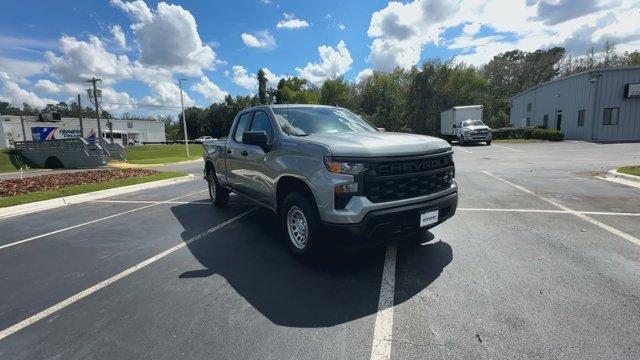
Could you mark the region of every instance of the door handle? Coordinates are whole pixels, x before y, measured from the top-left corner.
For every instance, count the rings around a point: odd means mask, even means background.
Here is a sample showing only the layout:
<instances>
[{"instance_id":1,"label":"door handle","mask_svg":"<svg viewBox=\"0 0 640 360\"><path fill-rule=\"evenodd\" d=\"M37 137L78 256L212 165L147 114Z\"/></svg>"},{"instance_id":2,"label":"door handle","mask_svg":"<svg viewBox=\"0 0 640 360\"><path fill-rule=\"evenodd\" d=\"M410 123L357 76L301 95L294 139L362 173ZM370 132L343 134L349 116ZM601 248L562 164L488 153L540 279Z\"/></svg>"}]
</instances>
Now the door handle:
<instances>
[{"instance_id":1,"label":"door handle","mask_svg":"<svg viewBox=\"0 0 640 360\"><path fill-rule=\"evenodd\" d=\"M232 150L231 152L231 149L227 149L226 152L227 154L231 154Z\"/></svg>"},{"instance_id":2,"label":"door handle","mask_svg":"<svg viewBox=\"0 0 640 360\"><path fill-rule=\"evenodd\" d=\"M241 154L243 156L247 156L248 154L248 152L246 151L242 151Z\"/></svg>"}]
</instances>

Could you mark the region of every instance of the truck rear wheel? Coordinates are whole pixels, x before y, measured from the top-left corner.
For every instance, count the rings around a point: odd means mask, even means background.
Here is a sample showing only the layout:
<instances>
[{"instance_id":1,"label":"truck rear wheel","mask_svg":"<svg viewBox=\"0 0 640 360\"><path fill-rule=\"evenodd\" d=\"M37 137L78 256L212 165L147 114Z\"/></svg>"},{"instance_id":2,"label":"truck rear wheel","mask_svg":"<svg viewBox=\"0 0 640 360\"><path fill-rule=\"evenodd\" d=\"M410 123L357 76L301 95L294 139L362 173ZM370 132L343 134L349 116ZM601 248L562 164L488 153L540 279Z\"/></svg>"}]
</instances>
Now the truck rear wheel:
<instances>
[{"instance_id":1,"label":"truck rear wheel","mask_svg":"<svg viewBox=\"0 0 640 360\"><path fill-rule=\"evenodd\" d=\"M228 202L229 198L229 191L219 185L215 173L214 169L208 169L207 174L208 188L211 201L214 206L221 207L225 206Z\"/></svg>"},{"instance_id":2,"label":"truck rear wheel","mask_svg":"<svg viewBox=\"0 0 640 360\"><path fill-rule=\"evenodd\" d=\"M292 192L286 196L281 209L280 218L283 233L287 239L287 243L292 253L299 257L308 257L314 253L318 247L318 234L320 225L319 216L311 201L301 194L296 192Z\"/></svg>"}]
</instances>

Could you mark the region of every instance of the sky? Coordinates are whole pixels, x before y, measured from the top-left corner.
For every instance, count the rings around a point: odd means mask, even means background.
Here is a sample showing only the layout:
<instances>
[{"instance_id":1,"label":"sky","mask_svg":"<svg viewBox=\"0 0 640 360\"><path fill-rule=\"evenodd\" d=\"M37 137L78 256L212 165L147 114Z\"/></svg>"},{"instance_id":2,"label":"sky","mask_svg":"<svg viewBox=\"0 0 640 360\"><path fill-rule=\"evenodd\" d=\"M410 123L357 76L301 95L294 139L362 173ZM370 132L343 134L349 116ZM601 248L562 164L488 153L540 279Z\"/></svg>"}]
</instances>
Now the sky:
<instances>
[{"instance_id":1,"label":"sky","mask_svg":"<svg viewBox=\"0 0 640 360\"><path fill-rule=\"evenodd\" d=\"M119 0L69 1L22 0L4 3L0 16L0 101L8 101L20 108L24 102L37 107L60 101L71 102L79 92L87 106L85 79L96 76L104 81L98 86L103 89L102 108L115 113L175 113L181 101L178 80L182 78L186 104L204 107L223 100L225 95L244 95L257 93L256 71L263 68L272 87L283 77L300 76L317 85L330 78L341 76L350 81L361 81L375 70L387 72L397 67L408 69L432 57L481 66L499 53L515 49L530 51L553 46L564 46L572 56L583 56L590 47L600 50L606 40L614 43L618 51L640 50L640 0L419 0L399 2L372 0L312 1L277 0L191 1L141 1Z\"/></svg>"}]
</instances>

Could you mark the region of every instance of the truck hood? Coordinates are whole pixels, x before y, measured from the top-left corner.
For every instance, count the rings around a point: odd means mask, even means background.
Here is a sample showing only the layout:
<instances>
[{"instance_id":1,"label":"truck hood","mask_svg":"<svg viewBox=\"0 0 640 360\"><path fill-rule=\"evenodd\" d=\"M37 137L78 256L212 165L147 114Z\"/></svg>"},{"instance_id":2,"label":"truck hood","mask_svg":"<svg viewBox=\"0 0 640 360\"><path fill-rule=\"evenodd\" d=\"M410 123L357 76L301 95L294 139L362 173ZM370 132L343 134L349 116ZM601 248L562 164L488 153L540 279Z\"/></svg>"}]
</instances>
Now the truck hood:
<instances>
[{"instance_id":1,"label":"truck hood","mask_svg":"<svg viewBox=\"0 0 640 360\"><path fill-rule=\"evenodd\" d=\"M445 141L441 139L429 136L411 134L387 132L348 132L350 133L312 134L303 139L313 142L323 144L329 147L333 156L352 157L371 157L412 155L430 153L437 153L451 149L451 146Z\"/></svg>"},{"instance_id":2,"label":"truck hood","mask_svg":"<svg viewBox=\"0 0 640 360\"><path fill-rule=\"evenodd\" d=\"M482 126L467 126L463 127L463 130L477 131L478 130L490 130L490 128L489 127L485 125L480 125Z\"/></svg>"}]
</instances>

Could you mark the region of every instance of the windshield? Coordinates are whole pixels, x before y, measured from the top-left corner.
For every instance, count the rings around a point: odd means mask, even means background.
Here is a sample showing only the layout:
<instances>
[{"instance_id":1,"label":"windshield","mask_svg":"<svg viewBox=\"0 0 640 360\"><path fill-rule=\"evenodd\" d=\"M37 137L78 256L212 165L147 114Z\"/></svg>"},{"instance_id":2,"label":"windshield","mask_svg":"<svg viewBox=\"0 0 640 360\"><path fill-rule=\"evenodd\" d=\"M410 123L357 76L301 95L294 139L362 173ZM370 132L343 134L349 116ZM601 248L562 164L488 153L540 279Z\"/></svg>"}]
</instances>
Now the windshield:
<instances>
[{"instance_id":1,"label":"windshield","mask_svg":"<svg viewBox=\"0 0 640 360\"><path fill-rule=\"evenodd\" d=\"M273 108L276 120L285 134L302 136L311 134L320 133L364 132L377 131L377 129L356 115L342 108L316 107L292 107L288 108Z\"/></svg>"},{"instance_id":2,"label":"windshield","mask_svg":"<svg viewBox=\"0 0 640 360\"><path fill-rule=\"evenodd\" d=\"M462 122L462 126L464 127L469 126L485 126L485 124L480 120L466 120Z\"/></svg>"}]
</instances>

